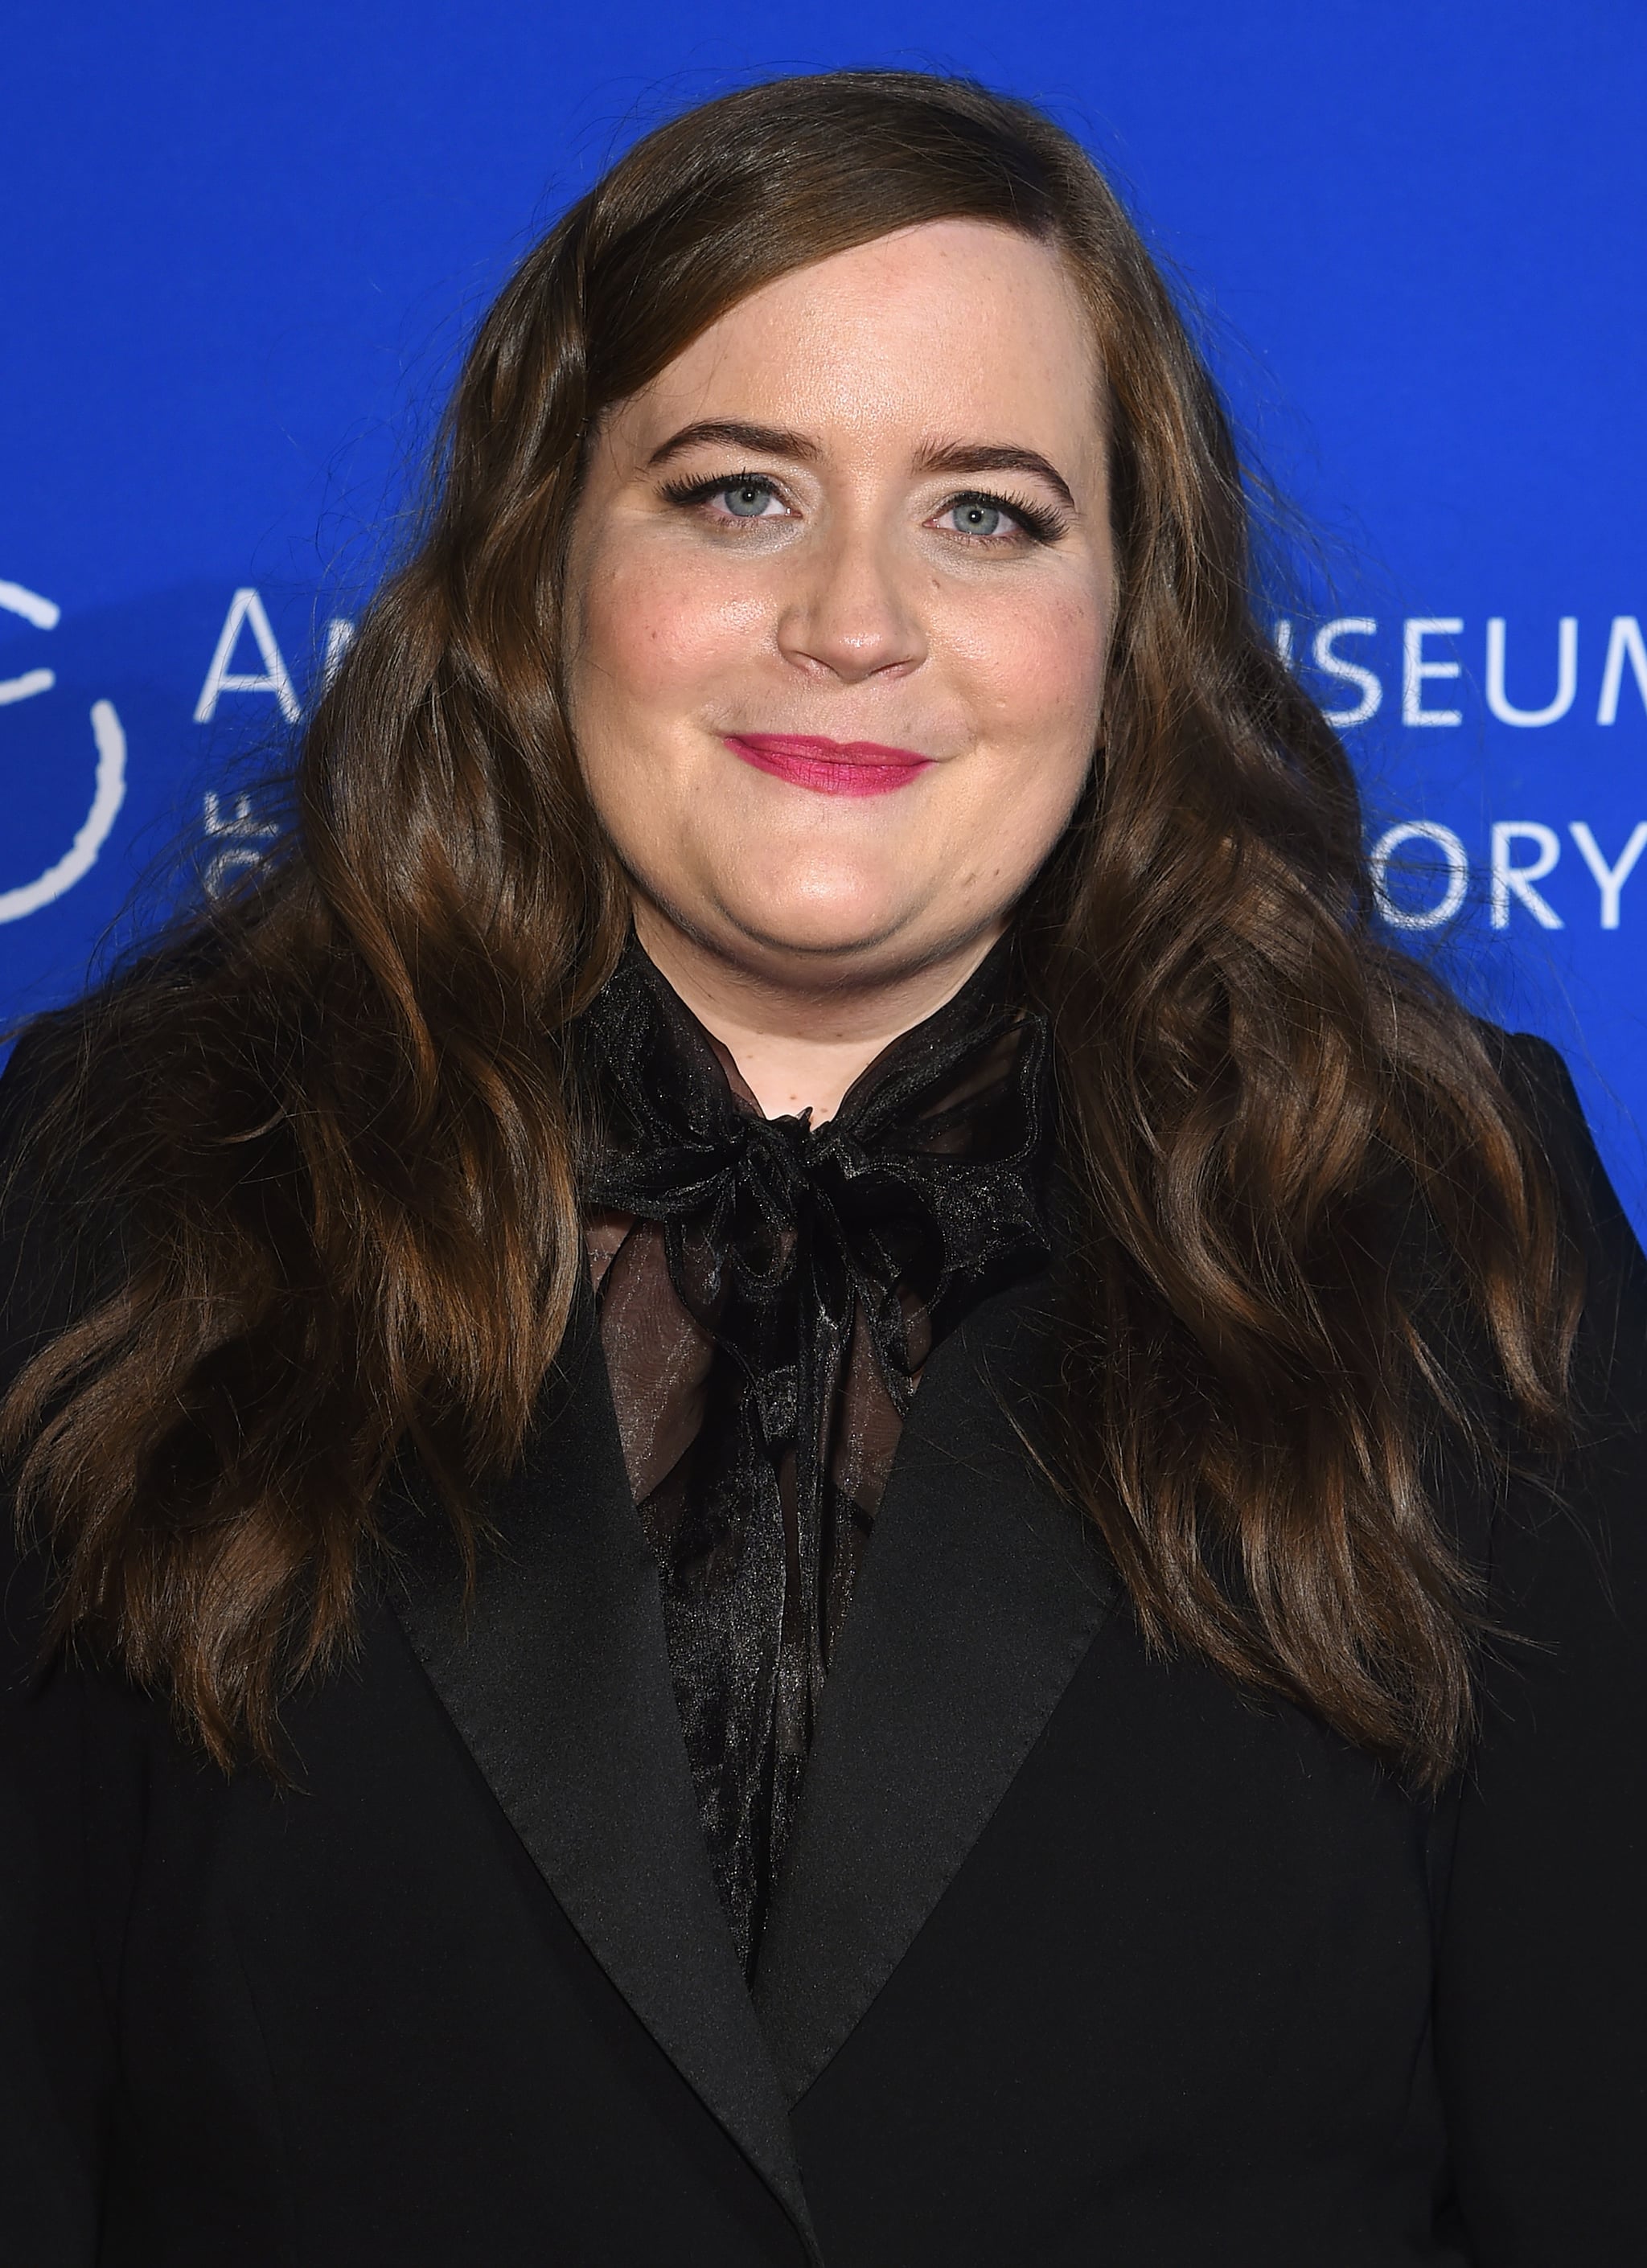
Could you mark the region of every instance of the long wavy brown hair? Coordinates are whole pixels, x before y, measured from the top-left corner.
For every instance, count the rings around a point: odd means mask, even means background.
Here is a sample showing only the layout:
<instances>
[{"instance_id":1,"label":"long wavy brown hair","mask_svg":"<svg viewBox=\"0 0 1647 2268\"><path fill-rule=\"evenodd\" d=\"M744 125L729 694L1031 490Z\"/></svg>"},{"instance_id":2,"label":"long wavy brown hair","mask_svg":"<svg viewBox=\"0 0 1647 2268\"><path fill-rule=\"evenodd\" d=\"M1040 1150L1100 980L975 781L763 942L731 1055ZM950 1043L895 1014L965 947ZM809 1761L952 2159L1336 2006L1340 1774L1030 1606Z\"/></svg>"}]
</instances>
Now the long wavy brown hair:
<instances>
[{"instance_id":1,"label":"long wavy brown hair","mask_svg":"<svg viewBox=\"0 0 1647 2268\"><path fill-rule=\"evenodd\" d=\"M559 678L563 571L588 439L602 419L744 295L810 262L916 223L962 217L1021 231L1059 251L1089 306L1106 372L1119 598L1102 740L1085 799L1021 913L1026 965L1057 1035L1066 1160L1081 1202L1054 1470L1098 1526L1151 1642L1194 1651L1248 1687L1292 1698L1421 1784L1444 1777L1468 1737L1478 1596L1424 1493L1426 1446L1459 1418L1448 1351L1467 1318L1514 1414L1535 1432L1559 1427L1575 1308L1542 1156L1475 1024L1374 931L1356 788L1340 745L1259 630L1241 468L1214 384L1133 224L1079 144L1032 107L952 79L850 71L758 85L705 105L642 139L528 254L483 323L449 409L422 540L375 598L301 745L290 839L240 893L21 1043L28 1203L51 1249L104 1255L0 1404L23 1519L52 1571L52 1642L95 1641L159 1690L215 1756L276 1756L281 1696L347 1646L386 1468L409 1441L435 1474L471 1552L475 1484L515 1459L582 1267L577 1116L562 1050L569 1022L609 975L627 927L627 896L580 777Z\"/></svg>"}]
</instances>

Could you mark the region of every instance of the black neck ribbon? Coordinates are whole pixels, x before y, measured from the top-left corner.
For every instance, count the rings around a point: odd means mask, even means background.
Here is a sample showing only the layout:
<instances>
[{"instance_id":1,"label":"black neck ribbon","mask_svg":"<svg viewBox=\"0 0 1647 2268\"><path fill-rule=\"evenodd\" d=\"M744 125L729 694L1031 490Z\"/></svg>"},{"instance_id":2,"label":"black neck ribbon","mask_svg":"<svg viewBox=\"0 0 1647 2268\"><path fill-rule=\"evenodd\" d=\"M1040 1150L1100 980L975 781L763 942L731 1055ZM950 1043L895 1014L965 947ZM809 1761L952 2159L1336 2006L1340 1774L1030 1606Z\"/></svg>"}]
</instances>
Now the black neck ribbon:
<instances>
[{"instance_id":1,"label":"black neck ribbon","mask_svg":"<svg viewBox=\"0 0 1647 2268\"><path fill-rule=\"evenodd\" d=\"M751 1977L830 1660L902 1425L930 1348L981 1298L1045 1267L1050 1252L1045 1204L1052 1117L1045 1019L1025 1004L1010 932L946 1005L880 1051L828 1120L763 1115L733 1063L631 937L616 972L580 1022L579 1058L595 1133L585 1177L593 1256L599 1243L602 1336L637 1503L659 1558L671 1665L706 1841L739 1952Z\"/></svg>"}]
</instances>

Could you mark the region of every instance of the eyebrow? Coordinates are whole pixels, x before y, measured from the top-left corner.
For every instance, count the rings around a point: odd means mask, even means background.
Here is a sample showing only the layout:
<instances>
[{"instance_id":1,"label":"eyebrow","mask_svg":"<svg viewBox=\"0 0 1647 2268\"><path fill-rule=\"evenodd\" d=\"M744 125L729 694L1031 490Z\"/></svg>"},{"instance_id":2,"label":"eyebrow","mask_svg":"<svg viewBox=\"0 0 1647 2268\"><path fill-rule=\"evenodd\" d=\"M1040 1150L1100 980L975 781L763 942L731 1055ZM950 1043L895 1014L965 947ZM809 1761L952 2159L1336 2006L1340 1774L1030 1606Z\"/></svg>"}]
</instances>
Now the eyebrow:
<instances>
[{"instance_id":1,"label":"eyebrow","mask_svg":"<svg viewBox=\"0 0 1647 2268\"><path fill-rule=\"evenodd\" d=\"M700 420L683 426L661 444L647 459L648 469L658 468L697 446L713 445L735 448L753 455L776 456L808 464L816 463L823 453L817 444L803 433L741 420ZM1067 483L1049 460L1038 453L1016 444L995 445L956 441L929 444L919 452L913 468L917 474L942 473L961 475L1008 472L1027 473L1044 481L1072 511L1076 502Z\"/></svg>"},{"instance_id":2,"label":"eyebrow","mask_svg":"<svg viewBox=\"0 0 1647 2268\"><path fill-rule=\"evenodd\" d=\"M1017 445L991 445L956 442L932 445L920 452L915 466L917 473L936 472L959 475L1007 472L1026 472L1043 480L1073 512L1076 503L1069 486L1049 460L1037 452Z\"/></svg>"},{"instance_id":3,"label":"eyebrow","mask_svg":"<svg viewBox=\"0 0 1647 2268\"><path fill-rule=\"evenodd\" d=\"M663 464L698 445L713 444L737 448L756 455L781 456L801 462L815 463L822 453L816 443L799 432L736 420L702 420L683 426L658 446L646 460L649 470Z\"/></svg>"}]
</instances>

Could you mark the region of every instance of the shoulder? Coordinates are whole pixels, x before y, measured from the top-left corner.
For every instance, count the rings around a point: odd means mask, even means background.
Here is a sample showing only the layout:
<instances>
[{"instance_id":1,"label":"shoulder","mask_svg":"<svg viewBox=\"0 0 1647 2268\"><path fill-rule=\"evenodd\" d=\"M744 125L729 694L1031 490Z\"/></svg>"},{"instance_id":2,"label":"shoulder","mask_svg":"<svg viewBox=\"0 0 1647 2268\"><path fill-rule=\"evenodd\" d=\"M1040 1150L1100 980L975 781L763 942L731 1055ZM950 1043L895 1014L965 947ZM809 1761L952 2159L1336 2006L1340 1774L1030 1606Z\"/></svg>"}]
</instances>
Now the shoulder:
<instances>
[{"instance_id":1,"label":"shoulder","mask_svg":"<svg viewBox=\"0 0 1647 2268\"><path fill-rule=\"evenodd\" d=\"M1647 1264L1633 1222L1612 1181L1584 1111L1569 1068L1557 1048L1533 1034L1489 1033L1501 1077L1533 1127L1550 1172L1563 1232L1578 1256L1584 1287L1577 1357L1582 1373L1576 1384L1603 1389L1610 1400L1622 1403L1620 1412L1647 1419Z\"/></svg>"},{"instance_id":2,"label":"shoulder","mask_svg":"<svg viewBox=\"0 0 1647 2268\"><path fill-rule=\"evenodd\" d=\"M236 1024L236 1003L218 1003L214 1024L202 1012L206 990L224 968L225 940L216 928L205 924L163 939L84 998L25 1024L0 1073L0 1393L17 1366L12 1345L19 1318L62 1326L111 1286L111 1274L129 1259L134 1224L133 1193L139 1186L164 1179L165 1161L156 1154L156 1127L200 1129L191 1102L204 1104L214 1068L229 1069L227 1048L214 1051L208 1034Z\"/></svg>"},{"instance_id":3,"label":"shoulder","mask_svg":"<svg viewBox=\"0 0 1647 2268\"><path fill-rule=\"evenodd\" d=\"M1499 1035L1501 1074L1535 1130L1550 1170L1563 1235L1577 1263L1581 1295L1569 1366L1569 1426L1564 1443L1539 1453L1514 1441L1496 1555L1495 1587L1508 1627L1547 1644L1571 1671L1574 1648L1609 1660L1621 1642L1630 1658L1616 1664L1617 1690L1647 1707L1646 1654L1629 1654L1647 1638L1647 1259L1593 1138L1568 1065L1556 1048L1531 1034ZM1524 1680L1533 1674L1524 1659L1516 1672Z\"/></svg>"},{"instance_id":4,"label":"shoulder","mask_svg":"<svg viewBox=\"0 0 1647 2268\"><path fill-rule=\"evenodd\" d=\"M65 1155L65 1133L74 1116L74 1092L80 1080L84 1046L70 1018L61 1015L37 1019L24 1028L0 1073L0 1304L5 1314L5 1351L0 1384L6 1382L13 1367L13 1341L37 1303L42 1261L52 1242L48 1223L78 1179Z\"/></svg>"},{"instance_id":5,"label":"shoulder","mask_svg":"<svg viewBox=\"0 0 1647 2268\"><path fill-rule=\"evenodd\" d=\"M99 1166L109 1116L122 1109L117 1069L107 1060L100 1065L86 1018L78 1008L36 1020L23 1030L0 1074L0 1396L33 1354L114 1288L126 1263L129 1242L120 1209Z\"/></svg>"},{"instance_id":6,"label":"shoulder","mask_svg":"<svg viewBox=\"0 0 1647 2268\"><path fill-rule=\"evenodd\" d=\"M1544 1038L1476 1021L1475 1035L1519 1119L1533 1169L1540 1168L1557 1241L1541 1240L1542 1261L1528 1256L1528 1295L1555 1302L1555 1380L1565 1371L1563 1420L1552 1430L1526 1418L1494 1344L1482 1298L1517 1301L1513 1278L1486 1293L1471 1280L1431 1208L1421 1202L1397 1205L1393 1257L1427 1345L1448 1381L1448 1412L1436 1437L1435 1469L1444 1527L1472 1566L1491 1571L1496 1602L1510 1626L1522 1628L1531 1567L1569 1554L1591 1561L1606 1532L1647 1530L1637 1505L1647 1509L1647 1267L1634 1225L1606 1167L1563 1054ZM1560 1288L1545 1275L1552 1264L1564 1271Z\"/></svg>"},{"instance_id":7,"label":"shoulder","mask_svg":"<svg viewBox=\"0 0 1647 2268\"><path fill-rule=\"evenodd\" d=\"M1564 1200L1596 1219L1623 1223L1633 1245L1634 1233L1603 1165L1565 1057L1550 1042L1531 1033L1510 1033L1490 1026L1481 1026L1482 1034L1502 1079L1537 1132Z\"/></svg>"}]
</instances>

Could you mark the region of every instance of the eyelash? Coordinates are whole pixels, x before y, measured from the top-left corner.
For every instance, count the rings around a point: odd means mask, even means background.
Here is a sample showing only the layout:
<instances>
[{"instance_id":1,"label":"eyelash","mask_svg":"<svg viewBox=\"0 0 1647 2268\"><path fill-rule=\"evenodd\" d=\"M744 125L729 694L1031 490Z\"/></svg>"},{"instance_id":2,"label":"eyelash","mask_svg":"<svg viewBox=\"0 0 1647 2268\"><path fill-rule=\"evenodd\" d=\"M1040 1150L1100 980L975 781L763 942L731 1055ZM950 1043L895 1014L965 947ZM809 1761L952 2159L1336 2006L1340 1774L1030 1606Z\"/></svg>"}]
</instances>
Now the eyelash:
<instances>
[{"instance_id":1,"label":"eyelash","mask_svg":"<svg viewBox=\"0 0 1647 2268\"><path fill-rule=\"evenodd\" d=\"M1068 524L1067 515L1022 497L981 490L966 490L953 495L941 509L945 512L972 504L1003 512L1017 522L1020 532L1039 544L1050 544L1064 533ZM729 490L748 484L781 496L779 485L769 476L746 471L702 479L664 482L660 492L668 501L684 506L702 504ZM964 541L988 546L1012 541L1011 535L963 537ZM750 526L760 524L757 518L743 523Z\"/></svg>"}]
</instances>

